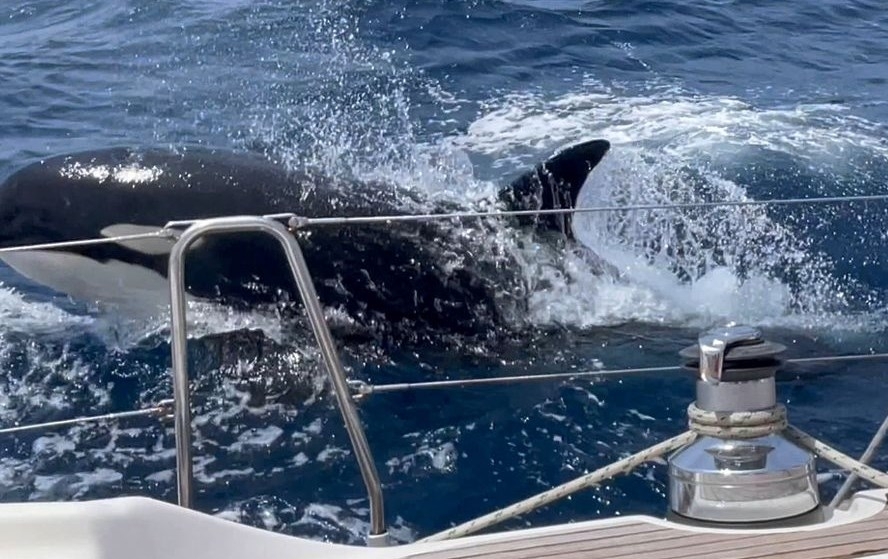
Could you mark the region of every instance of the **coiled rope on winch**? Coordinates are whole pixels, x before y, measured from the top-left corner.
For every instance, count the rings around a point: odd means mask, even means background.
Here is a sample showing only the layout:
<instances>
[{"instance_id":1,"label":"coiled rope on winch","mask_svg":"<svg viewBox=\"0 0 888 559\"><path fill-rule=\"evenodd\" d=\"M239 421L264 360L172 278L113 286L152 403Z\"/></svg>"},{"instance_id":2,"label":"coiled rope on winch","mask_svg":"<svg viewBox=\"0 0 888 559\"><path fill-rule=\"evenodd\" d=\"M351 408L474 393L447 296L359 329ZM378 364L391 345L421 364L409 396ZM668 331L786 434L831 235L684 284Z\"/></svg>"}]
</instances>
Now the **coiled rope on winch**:
<instances>
[{"instance_id":1,"label":"coiled rope on winch","mask_svg":"<svg viewBox=\"0 0 888 559\"><path fill-rule=\"evenodd\" d=\"M643 463L663 456L695 441L698 436L710 436L726 439L750 439L780 433L789 440L828 461L880 487L888 488L888 475L842 453L787 423L785 406L779 404L772 408L750 412L712 412L700 409L693 402L688 409L688 431L570 481L504 508L419 540L415 543L440 541L466 536L550 504L573 493L598 485L621 474L627 473Z\"/></svg>"},{"instance_id":2,"label":"coiled rope on winch","mask_svg":"<svg viewBox=\"0 0 888 559\"><path fill-rule=\"evenodd\" d=\"M789 440L828 461L877 486L888 488L888 475L865 464L835 449L788 423L785 408L781 403L770 409L750 412L713 412L700 409L693 402L688 409L689 429L698 435L715 437L723 439L750 439L780 433Z\"/></svg>"},{"instance_id":3,"label":"coiled rope on winch","mask_svg":"<svg viewBox=\"0 0 888 559\"><path fill-rule=\"evenodd\" d=\"M703 436L709 436L724 439L748 439L762 437L781 432L787 427L786 410L782 403L766 410L735 412L714 412L701 409L694 402L688 406L688 424L691 431Z\"/></svg>"}]
</instances>

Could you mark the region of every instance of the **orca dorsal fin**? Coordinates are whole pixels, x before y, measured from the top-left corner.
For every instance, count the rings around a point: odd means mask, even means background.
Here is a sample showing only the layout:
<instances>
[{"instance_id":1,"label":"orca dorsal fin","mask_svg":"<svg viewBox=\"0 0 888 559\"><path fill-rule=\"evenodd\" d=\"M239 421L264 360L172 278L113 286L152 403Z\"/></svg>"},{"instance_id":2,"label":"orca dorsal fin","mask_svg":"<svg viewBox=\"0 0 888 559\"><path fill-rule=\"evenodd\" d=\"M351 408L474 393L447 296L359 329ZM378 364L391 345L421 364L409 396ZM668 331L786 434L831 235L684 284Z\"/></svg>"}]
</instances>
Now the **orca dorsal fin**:
<instances>
[{"instance_id":1,"label":"orca dorsal fin","mask_svg":"<svg viewBox=\"0 0 888 559\"><path fill-rule=\"evenodd\" d=\"M610 148L610 144L607 140L597 139L577 144L562 150L519 177L499 193L500 200L504 202L509 210L541 210L574 208L581 189L592 169L599 163ZM570 238L574 237L571 228L571 214L557 214L536 216L529 219L522 219L521 223L533 223L539 228L558 231Z\"/></svg>"}]
</instances>

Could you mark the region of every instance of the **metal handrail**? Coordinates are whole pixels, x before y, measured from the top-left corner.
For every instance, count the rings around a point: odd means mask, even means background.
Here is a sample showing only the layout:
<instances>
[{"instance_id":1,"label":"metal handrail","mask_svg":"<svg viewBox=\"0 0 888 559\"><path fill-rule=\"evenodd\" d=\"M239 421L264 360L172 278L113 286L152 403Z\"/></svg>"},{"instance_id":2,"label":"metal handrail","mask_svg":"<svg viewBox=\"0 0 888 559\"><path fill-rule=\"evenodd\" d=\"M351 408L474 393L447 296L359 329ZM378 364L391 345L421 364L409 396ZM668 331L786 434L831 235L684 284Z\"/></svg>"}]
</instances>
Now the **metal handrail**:
<instances>
[{"instance_id":1,"label":"metal handrail","mask_svg":"<svg viewBox=\"0 0 888 559\"><path fill-rule=\"evenodd\" d=\"M200 238L212 234L250 232L266 233L279 241L285 253L333 385L336 396L360 469L367 490L370 507L370 530L367 544L375 546L386 545L388 541L385 522L382 490L377 470L359 417L351 397L346 377L324 316L304 257L297 241L283 224L266 218L254 216L237 216L202 220L194 223L183 232L172 248L169 259L169 277L171 301L172 367L175 407L175 430L177 457L177 476L179 505L191 509L193 501L192 483L193 473L191 450L191 416L187 351L186 308L184 277L184 262L186 250Z\"/></svg>"},{"instance_id":2,"label":"metal handrail","mask_svg":"<svg viewBox=\"0 0 888 559\"><path fill-rule=\"evenodd\" d=\"M184 280L184 258L189 248L200 238L211 234L249 232L266 233L279 241L286 256L330 377L368 494L370 506L370 531L367 543L372 546L387 545L389 541L386 529L381 485L365 434L353 402L350 388L357 390L356 399L370 394L411 389L494 384L671 370L679 367L568 372L552 374L382 385L374 386L355 380L350 387L326 322L306 263L299 244L280 219L287 219L291 229L314 225L330 225L408 219L439 219L445 217L480 217L482 214L464 214L405 216L380 216L364 218L323 218L312 220L289 214L277 214L265 216L235 216L186 222L171 222L163 229L152 233L0 249L0 252L65 247L83 244L98 244L150 238L175 238L169 258L169 273L171 304L172 354L178 497L180 506L191 508L193 503L193 470L191 440L191 416L187 351L186 306ZM648 455L640 453L568 483L465 524L473 531L488 525L524 510L532 510L548 502L550 497L561 496L605 479L617 470L616 465L645 460ZM830 506L834 507L859 472L869 472L884 479L884 474L867 468L866 463L888 430L887 418L861 460L856 462L799 432L793 436L810 438L813 450L852 472L851 477ZM148 415L164 415L163 400L154 408L26 426L0 429L1 434L94 421ZM804 358L787 360L794 363L886 358L888 354L874 354ZM469 532L458 527L420 541L431 541ZM180 235L170 228L188 224L188 228ZM608 208L597 208L592 211L602 211Z\"/></svg>"},{"instance_id":3,"label":"metal handrail","mask_svg":"<svg viewBox=\"0 0 888 559\"><path fill-rule=\"evenodd\" d=\"M375 385L359 379L348 380L355 401L361 401L373 395L407 391L493 386L535 382L552 382L560 380L572 380L592 377L596 378L651 373L689 371L685 365L614 369L578 370L560 373L547 373L460 379L382 384ZM783 359L784 364L830 363L851 361L888 360L888 353L861 354ZM883 429L888 435L888 422Z\"/></svg>"},{"instance_id":4,"label":"metal handrail","mask_svg":"<svg viewBox=\"0 0 888 559\"><path fill-rule=\"evenodd\" d=\"M690 209L709 209L723 207L787 206L792 205L881 202L888 201L888 194L754 200L736 200L666 203L648 203L606 206L521 210L489 211L469 211L438 213L381 215L342 217L319 217L309 218L290 212L262 215L263 218L288 221L288 226L293 229L325 226L387 224L397 222L420 222L442 220L458 220L482 218L499 218L577 214L665 210L676 211ZM0 254L19 252L117 243L154 238L176 239L177 231L203 220L196 218L170 221L156 231L134 234L12 246L0 248Z\"/></svg>"}]
</instances>

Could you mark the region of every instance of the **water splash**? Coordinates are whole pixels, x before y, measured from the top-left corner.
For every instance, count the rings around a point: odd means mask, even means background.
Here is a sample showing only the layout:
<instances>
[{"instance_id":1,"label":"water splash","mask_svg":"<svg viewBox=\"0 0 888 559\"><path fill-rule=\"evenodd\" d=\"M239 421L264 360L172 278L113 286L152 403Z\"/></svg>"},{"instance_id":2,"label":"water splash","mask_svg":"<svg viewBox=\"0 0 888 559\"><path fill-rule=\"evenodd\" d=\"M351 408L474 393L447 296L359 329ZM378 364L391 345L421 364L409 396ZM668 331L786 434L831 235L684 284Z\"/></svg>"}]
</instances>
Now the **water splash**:
<instances>
[{"instance_id":1,"label":"water splash","mask_svg":"<svg viewBox=\"0 0 888 559\"><path fill-rule=\"evenodd\" d=\"M493 103L455 144L472 153L501 154L496 163L501 166L526 164L532 154L596 136L612 140L613 150L592 173L580 196L580 206L611 206L751 199L750 187L772 196L806 187L813 194L843 194L825 190L827 184L853 194L872 184L872 165L864 170L848 165L855 157L883 163L880 171L888 171L888 149L876 134L878 127L833 105L803 105L781 109L760 109L732 98L706 98L669 88L653 89L646 95L629 95L590 81L587 91L550 99L538 94L513 94ZM538 324L557 323L586 327L632 320L687 326L702 326L718 320L730 319L805 328L865 330L881 329L881 298L848 274L838 271L835 260L820 249L808 230L826 227L835 216L780 216L762 206L680 211L659 210L577 215L573 226L580 241L621 270L621 279L595 277L574 257L535 264L531 309ZM808 174L796 173L795 184L763 184L754 172L774 161L793 161Z\"/></svg>"},{"instance_id":2,"label":"water splash","mask_svg":"<svg viewBox=\"0 0 888 559\"><path fill-rule=\"evenodd\" d=\"M485 104L464 135L441 138L428 134L412 115L427 97L443 114L461 102L399 61L396 54L362 43L355 15L345 1L303 2L296 11L288 1L253 6L229 1L172 37L160 27L178 28L177 14L154 17L164 6L147 5L135 16L151 22L140 41L151 38L163 53L134 62L141 78L123 74L114 94L125 100L126 113L73 136L139 138L147 131L158 141L237 139L245 114L253 129L241 134L296 168L322 169L332 174L383 179L453 201L481 200L495 191L494 183L475 179L468 159L489 159L494 170L509 175L559 147L594 135L610 139L616 147L584 193L584 203L742 198L754 195L740 173L728 174L724 167L767 166L773 154L844 179L843 188L869 185L848 154L884 163L886 152L874 126L831 104L764 109L736 99L707 97L675 89L626 90L589 81L584 89L552 99L543 94L509 93ZM495 262L497 254L514 254L530 287L530 320L537 325L563 324L583 328L634 320L675 325L707 325L720 317L796 325L884 328L885 322L866 304L863 319L849 314L853 300L829 258L819 254L810 239L764 211L686 213L680 221L664 213L576 220L581 237L624 271L621 279L596 276L574 254L560 255L501 226L479 244ZM226 491L248 477L285 495L295 478L324 482L351 467L339 418L332 416L316 354L273 347L260 359L233 351L222 365L202 355L196 414L197 479ZM405 446L389 464L406 485L417 475L490 474L480 490L513 490L527 476L549 488L563 474L588 469L623 454L628 442L666 437L670 418L657 401L633 413L607 412L617 407L600 389L583 384L521 412L509 407L507 417L484 417L493 404L476 411L461 436L426 430L405 438ZM168 396L168 370L163 359L166 317L117 325L116 340L85 350L85 359L53 342L55 334L77 337L94 326L95 320L1 291L0 298L4 320L2 364L19 368L0 382L0 409L11 410L2 420L29 421L38 412L61 413ZM65 434L15 442L17 455L0 458L3 499L96 497L126 489L173 498L171 434L158 426L131 429L75 428ZM321 482L298 507L279 497L224 495L222 516L283 532L357 542L367 530L366 500L319 494ZM235 314L191 307L199 337L256 327L274 340L283 338L277 315ZM619 512L628 493L605 486L594 492L594 514ZM295 371L309 381L297 408L280 405L282 390ZM229 59L248 56L252 66L230 76ZM416 537L398 518L399 540ZM163 348L153 353L139 346L147 338ZM834 194L835 180L812 185ZM94 99L83 98L88 114L97 114ZM114 44L107 59L117 64L121 54ZM47 343L33 343L27 338L52 333ZM123 356L105 364L104 349ZM54 145L67 149L72 138L68 134ZM476 452L495 449L479 462ZM652 378L640 390L651 391Z\"/></svg>"}]
</instances>

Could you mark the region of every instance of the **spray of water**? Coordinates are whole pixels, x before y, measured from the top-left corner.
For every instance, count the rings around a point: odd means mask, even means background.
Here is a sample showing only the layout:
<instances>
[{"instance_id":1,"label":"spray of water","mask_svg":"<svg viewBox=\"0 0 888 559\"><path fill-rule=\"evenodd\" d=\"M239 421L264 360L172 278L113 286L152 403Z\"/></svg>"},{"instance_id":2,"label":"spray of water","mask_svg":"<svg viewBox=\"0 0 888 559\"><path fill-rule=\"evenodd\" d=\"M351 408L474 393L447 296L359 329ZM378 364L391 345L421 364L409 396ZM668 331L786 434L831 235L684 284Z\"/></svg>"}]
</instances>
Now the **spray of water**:
<instances>
[{"instance_id":1,"label":"spray of water","mask_svg":"<svg viewBox=\"0 0 888 559\"><path fill-rule=\"evenodd\" d=\"M746 199L751 196L743 174L724 172L730 165L765 164L773 153L841 177L858 172L847 165L849 153L885 163L888 154L873 125L847 114L834 105L762 109L735 99L702 97L671 88L629 93L591 81L581 90L552 98L541 94L505 94L481 105L481 115L461 135L428 138L411 115L421 97L447 112L459 102L441 88L423 79L391 53L360 42L357 19L345 1L308 2L300 11L282 5L280 18L237 18L238 24L274 31L274 38L251 46L272 55L289 28L290 46L287 68L255 102L235 101L247 111L246 143L260 145L292 167L366 179L382 179L448 201L481 201L495 192L495 183L476 179L468 158L491 158L493 169L509 176L564 145L595 136L609 139L615 147L583 190L582 205ZM860 289L834 272L834 263L802 234L761 207L676 213L657 211L581 216L574 221L577 237L621 271L619 277L595 275L577 254L560 254L499 224L475 245L495 264L503 254L519 262L529 290L529 321L540 327L559 323L581 328L633 321L684 326L708 325L720 318L802 326L881 328L884 324L870 304L862 316L852 313ZM330 415L316 353L275 348L261 357L233 352L231 361L207 363L196 408L197 478L205 483L224 483L256 477L255 462L272 449L290 457L284 466L266 475L288 477L346 462L344 445L332 443ZM142 378L138 398L150 401L168 395L168 367L132 354L146 338L165 338L166 316L114 326L104 346L124 356L110 376L72 355L64 344L27 342L34 332L93 334L96 320L0 289L3 343L0 363L7 372L0 384L0 418L5 422L37 419L41 411L62 415L73 409L99 409L108 404L111 384ZM11 498L80 498L91 488L120 484L124 470L137 463L148 488L168 495L172 491L171 442L163 428L142 426L131 431L80 428L32 440L18 455L0 458L0 485L13 488ZM319 501L299 507L271 497L231 502L220 515L283 531L306 529L340 540L356 540L367 527L366 501L356 500L344 507ZM386 462L392 472L437 474L460 466L458 435L443 432L415 436L416 448ZM236 314L198 306L190 309L199 336L257 327L275 341L284 339L275 314ZM303 378L302 407L285 411L278 388L300 374ZM540 406L540 414L559 426L568 421L557 406ZM282 68L280 59L256 57L257 63ZM203 110L193 122L203 124ZM304 339L296 347L313 347Z\"/></svg>"},{"instance_id":2,"label":"spray of water","mask_svg":"<svg viewBox=\"0 0 888 559\"><path fill-rule=\"evenodd\" d=\"M858 193L869 175L847 165L855 157L888 163L888 150L874 135L876 126L849 115L831 105L762 110L736 99L695 97L674 89L653 89L645 95L628 96L591 81L586 92L569 94L553 99L531 94L512 95L491 103L486 114L474 122L456 144L470 152L501 154L498 165L526 164L529 151L551 150L583 138L604 137L615 145L606 159L595 169L580 196L580 206L612 206L750 199L749 188L761 185L743 183L776 159L798 162L822 179L810 184L767 185L768 194L774 197L806 187L815 194ZM635 320L697 327L727 319L797 327L867 330L881 328L880 299L852 278L836 272L835 264L791 218L776 216L767 208L758 206L684 211L660 210L578 215L573 226L579 239L620 270L620 278L596 277L570 256L556 265L537 263L537 287L532 296L534 316L539 323L556 322L584 327ZM827 184L839 185L840 192L823 190ZM798 183L811 182L808 176L798 176Z\"/></svg>"}]
</instances>

